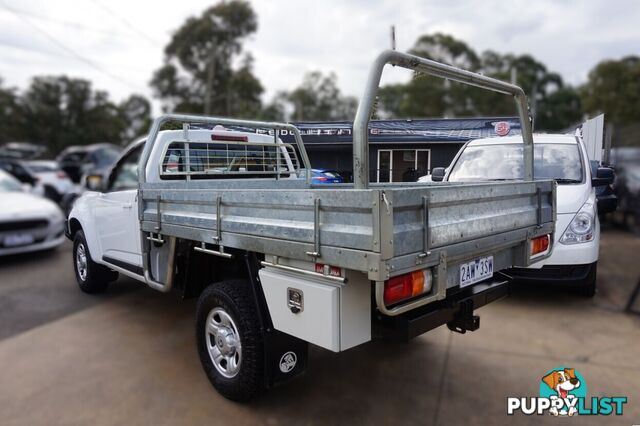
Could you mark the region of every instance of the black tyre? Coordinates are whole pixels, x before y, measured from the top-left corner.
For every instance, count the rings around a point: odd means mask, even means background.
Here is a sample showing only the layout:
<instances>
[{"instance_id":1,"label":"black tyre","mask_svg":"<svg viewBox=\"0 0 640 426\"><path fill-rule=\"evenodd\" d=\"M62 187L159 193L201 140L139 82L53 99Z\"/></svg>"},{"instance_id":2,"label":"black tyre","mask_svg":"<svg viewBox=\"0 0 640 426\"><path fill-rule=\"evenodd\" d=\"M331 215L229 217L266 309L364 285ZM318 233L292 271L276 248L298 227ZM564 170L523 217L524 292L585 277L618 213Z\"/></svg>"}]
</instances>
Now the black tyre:
<instances>
[{"instance_id":1,"label":"black tyre","mask_svg":"<svg viewBox=\"0 0 640 426\"><path fill-rule=\"evenodd\" d=\"M73 249L73 262L76 279L81 290L86 293L93 294L102 292L106 290L110 282L115 281L118 277L118 273L113 271L106 267L96 263L92 260L86 240L83 231L78 231L75 235Z\"/></svg>"},{"instance_id":2,"label":"black tyre","mask_svg":"<svg viewBox=\"0 0 640 426\"><path fill-rule=\"evenodd\" d=\"M578 288L579 294L587 298L591 298L595 296L596 292L597 261L590 265L590 269L586 279L579 285L581 286Z\"/></svg>"},{"instance_id":3,"label":"black tyre","mask_svg":"<svg viewBox=\"0 0 640 426\"><path fill-rule=\"evenodd\" d=\"M249 284L243 280L228 280L209 285L198 298L196 317L196 333L199 356L203 367L210 381L219 393L230 400L239 401L247 401L260 394L264 389L264 355L263 337L259 328L258 311L249 292Z\"/></svg>"}]
</instances>

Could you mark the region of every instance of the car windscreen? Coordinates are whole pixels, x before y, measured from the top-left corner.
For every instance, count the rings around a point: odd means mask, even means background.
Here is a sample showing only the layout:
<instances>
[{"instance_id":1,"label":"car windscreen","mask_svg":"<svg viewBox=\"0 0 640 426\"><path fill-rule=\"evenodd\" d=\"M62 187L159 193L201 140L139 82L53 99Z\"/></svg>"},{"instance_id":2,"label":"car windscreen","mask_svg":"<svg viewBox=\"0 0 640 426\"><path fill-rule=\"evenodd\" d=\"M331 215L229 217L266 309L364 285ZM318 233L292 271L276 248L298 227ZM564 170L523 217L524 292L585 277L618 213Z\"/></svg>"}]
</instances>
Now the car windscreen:
<instances>
[{"instance_id":1,"label":"car windscreen","mask_svg":"<svg viewBox=\"0 0 640 426\"><path fill-rule=\"evenodd\" d=\"M78 152L73 152L66 154L61 158L60 162L63 163L81 163L87 156L88 155L86 151L76 151Z\"/></svg>"},{"instance_id":2,"label":"car windscreen","mask_svg":"<svg viewBox=\"0 0 640 426\"><path fill-rule=\"evenodd\" d=\"M0 192L22 192L22 188L19 183L15 180L11 178L4 176L0 175Z\"/></svg>"},{"instance_id":3,"label":"car windscreen","mask_svg":"<svg viewBox=\"0 0 640 426\"><path fill-rule=\"evenodd\" d=\"M449 175L448 180L453 182L468 181L503 180L513 180L524 179L523 146L515 144L491 145L469 146L464 149ZM539 143L534 145L534 179L554 179L561 183L579 183L583 181L583 168L579 149L577 144L551 144Z\"/></svg>"},{"instance_id":4,"label":"car windscreen","mask_svg":"<svg viewBox=\"0 0 640 426\"><path fill-rule=\"evenodd\" d=\"M102 167L103 166L107 166L113 164L118 158L121 152L112 148L105 148L99 150L95 152L96 166Z\"/></svg>"}]
</instances>

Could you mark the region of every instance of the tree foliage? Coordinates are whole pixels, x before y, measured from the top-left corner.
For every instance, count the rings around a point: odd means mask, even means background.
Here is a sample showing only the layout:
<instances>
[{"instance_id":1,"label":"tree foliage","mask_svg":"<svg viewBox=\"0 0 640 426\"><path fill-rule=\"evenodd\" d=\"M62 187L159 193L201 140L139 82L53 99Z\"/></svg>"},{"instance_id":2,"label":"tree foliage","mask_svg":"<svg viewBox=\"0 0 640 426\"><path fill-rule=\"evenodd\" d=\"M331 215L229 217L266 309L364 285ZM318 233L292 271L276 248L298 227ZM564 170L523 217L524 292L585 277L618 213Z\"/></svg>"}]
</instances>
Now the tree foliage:
<instances>
[{"instance_id":1,"label":"tree foliage","mask_svg":"<svg viewBox=\"0 0 640 426\"><path fill-rule=\"evenodd\" d=\"M181 112L200 113L205 112L207 93L210 93L210 109L208 113L215 115L254 116L260 112L263 88L259 80L252 74L252 57L248 54L242 55L242 43L246 37L255 32L257 28L257 18L249 3L243 0L222 1L206 10L199 16L188 18L180 28L174 33L170 42L165 49L165 64L154 73L151 83L155 95L162 100L165 110ZM235 67L236 59L240 59L240 65Z\"/></svg>"},{"instance_id":2,"label":"tree foliage","mask_svg":"<svg viewBox=\"0 0 640 426\"><path fill-rule=\"evenodd\" d=\"M630 56L619 60L608 60L600 63L588 74L588 80L581 90L582 99L585 111L590 114L605 113L606 120L617 125L625 125L638 123L640 116L640 56Z\"/></svg>"},{"instance_id":3,"label":"tree foliage","mask_svg":"<svg viewBox=\"0 0 640 426\"><path fill-rule=\"evenodd\" d=\"M19 97L15 88L9 88L3 87L3 82L0 78L0 142L5 142L22 138L23 136L23 128L19 121L22 114L22 109L19 101Z\"/></svg>"},{"instance_id":4,"label":"tree foliage","mask_svg":"<svg viewBox=\"0 0 640 426\"><path fill-rule=\"evenodd\" d=\"M344 96L339 89L336 75L332 72L326 75L319 71L312 71L305 75L301 84L290 92L282 91L276 94L273 101L264 109L263 114L272 119L283 119L288 115L290 120L301 121L324 121L347 120L353 119L357 106L357 99L350 96Z\"/></svg>"},{"instance_id":5,"label":"tree foliage","mask_svg":"<svg viewBox=\"0 0 640 426\"><path fill-rule=\"evenodd\" d=\"M493 51L488 51L478 54L467 44L448 35L434 34L420 37L411 50L413 54L507 81L511 79L512 69L516 72L517 82L530 97L529 102L534 106L536 129L549 130L560 130L578 121L581 117L580 99L576 90L565 85L560 75L549 71L546 66L529 55L503 55ZM413 117L512 115L515 111L515 105L510 97L442 79L416 73L409 83L384 86L379 93L382 115Z\"/></svg>"},{"instance_id":6,"label":"tree foliage","mask_svg":"<svg viewBox=\"0 0 640 426\"><path fill-rule=\"evenodd\" d=\"M33 79L30 85L24 93L18 94L15 90L0 88L0 112L2 119L0 134L2 141L21 140L45 144L53 154L70 145L81 145L100 142L125 143L147 131L150 124L150 104L143 96L132 95L120 104L116 104L109 99L107 92L93 89L90 81L62 76L40 76Z\"/></svg>"}]
</instances>

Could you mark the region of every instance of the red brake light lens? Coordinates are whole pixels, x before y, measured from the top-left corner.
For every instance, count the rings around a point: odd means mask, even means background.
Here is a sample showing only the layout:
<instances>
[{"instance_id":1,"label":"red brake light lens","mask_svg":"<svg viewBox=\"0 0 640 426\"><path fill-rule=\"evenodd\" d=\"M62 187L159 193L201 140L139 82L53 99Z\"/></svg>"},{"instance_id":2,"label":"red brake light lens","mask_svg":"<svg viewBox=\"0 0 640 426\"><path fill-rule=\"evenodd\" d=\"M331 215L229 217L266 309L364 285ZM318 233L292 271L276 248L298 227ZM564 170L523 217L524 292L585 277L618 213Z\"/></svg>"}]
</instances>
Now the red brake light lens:
<instances>
[{"instance_id":1,"label":"red brake light lens","mask_svg":"<svg viewBox=\"0 0 640 426\"><path fill-rule=\"evenodd\" d=\"M432 289L432 273L430 269L426 269L417 271L391 278L384 283L384 301L386 305L389 305L427 293Z\"/></svg>"}]
</instances>

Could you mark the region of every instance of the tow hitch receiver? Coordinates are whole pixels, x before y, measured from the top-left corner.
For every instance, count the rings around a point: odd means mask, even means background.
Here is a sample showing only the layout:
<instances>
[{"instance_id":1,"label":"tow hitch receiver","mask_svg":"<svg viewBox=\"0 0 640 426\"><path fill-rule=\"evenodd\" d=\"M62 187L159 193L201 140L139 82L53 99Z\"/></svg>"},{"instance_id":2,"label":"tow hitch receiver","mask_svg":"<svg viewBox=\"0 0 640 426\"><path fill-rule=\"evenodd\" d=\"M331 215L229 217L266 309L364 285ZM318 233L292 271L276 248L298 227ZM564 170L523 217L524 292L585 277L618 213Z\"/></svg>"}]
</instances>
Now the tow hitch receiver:
<instances>
[{"instance_id":1,"label":"tow hitch receiver","mask_svg":"<svg viewBox=\"0 0 640 426\"><path fill-rule=\"evenodd\" d=\"M473 305L473 299L462 300L459 304L460 309L452 321L447 323L447 327L452 331L464 334L468 331L476 331L480 326L480 317L477 315L473 315L474 306Z\"/></svg>"},{"instance_id":2,"label":"tow hitch receiver","mask_svg":"<svg viewBox=\"0 0 640 426\"><path fill-rule=\"evenodd\" d=\"M473 314L475 310L504 297L509 294L510 284L508 280L501 277L496 277L495 281L479 283L448 295L446 299L429 304L409 311L401 315L391 317L380 315L374 318L375 332L377 336L401 340L409 340L435 328L446 324L450 330L461 333L478 330L480 323L480 317Z\"/></svg>"}]
</instances>

